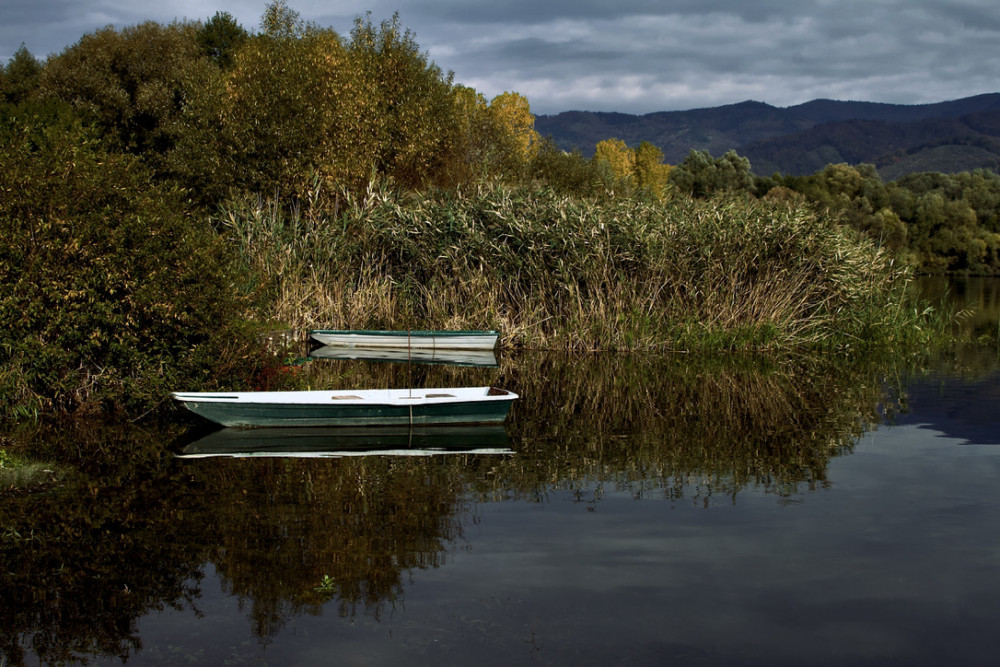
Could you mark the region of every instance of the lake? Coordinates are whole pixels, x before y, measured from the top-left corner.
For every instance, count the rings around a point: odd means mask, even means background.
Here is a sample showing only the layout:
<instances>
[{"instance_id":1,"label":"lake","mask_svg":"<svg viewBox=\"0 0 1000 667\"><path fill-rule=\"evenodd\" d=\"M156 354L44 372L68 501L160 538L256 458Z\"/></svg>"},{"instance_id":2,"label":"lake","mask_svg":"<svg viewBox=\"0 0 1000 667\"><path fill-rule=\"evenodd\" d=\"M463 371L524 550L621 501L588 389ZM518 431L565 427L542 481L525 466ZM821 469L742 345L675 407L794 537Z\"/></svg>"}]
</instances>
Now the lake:
<instances>
[{"instance_id":1,"label":"lake","mask_svg":"<svg viewBox=\"0 0 1000 667\"><path fill-rule=\"evenodd\" d=\"M169 432L119 425L24 432L48 458L70 461L76 471L57 490L0 499L0 664L270 665L535 665L993 665L1000 650L994 626L1000 615L1000 349L992 344L966 345L912 358L858 359L519 354L490 369L315 360L290 368L312 386L495 384L520 393L504 428L445 435L418 434L423 444L457 446L462 454L177 458L220 437L182 414ZM964 325L986 333L997 328L997 281L954 282L949 295L958 308L976 307ZM327 432L312 453L348 448Z\"/></svg>"}]
</instances>

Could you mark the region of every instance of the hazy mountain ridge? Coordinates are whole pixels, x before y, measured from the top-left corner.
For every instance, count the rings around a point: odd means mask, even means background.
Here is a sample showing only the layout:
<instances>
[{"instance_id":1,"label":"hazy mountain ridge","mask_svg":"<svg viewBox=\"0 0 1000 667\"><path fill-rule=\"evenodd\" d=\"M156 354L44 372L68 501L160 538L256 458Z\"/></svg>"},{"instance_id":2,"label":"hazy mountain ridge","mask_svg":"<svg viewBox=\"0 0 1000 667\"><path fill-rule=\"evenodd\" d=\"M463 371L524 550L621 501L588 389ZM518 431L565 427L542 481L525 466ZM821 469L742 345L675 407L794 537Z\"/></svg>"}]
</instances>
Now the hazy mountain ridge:
<instances>
[{"instance_id":1,"label":"hazy mountain ridge","mask_svg":"<svg viewBox=\"0 0 1000 667\"><path fill-rule=\"evenodd\" d=\"M779 172L793 174L811 173L831 162L874 163L884 178L891 179L915 171L941 171L947 173L982 168L1000 171L1000 92L932 104L904 105L819 99L783 109L754 100L712 108L633 115L620 113L571 111L536 118L536 128L541 135L550 137L564 150L578 149L585 155L591 155L597 142L609 138L620 138L631 146L647 140L661 148L668 163L682 162L690 150L707 150L716 157L732 149L749 158L754 171L764 175Z\"/></svg>"}]
</instances>

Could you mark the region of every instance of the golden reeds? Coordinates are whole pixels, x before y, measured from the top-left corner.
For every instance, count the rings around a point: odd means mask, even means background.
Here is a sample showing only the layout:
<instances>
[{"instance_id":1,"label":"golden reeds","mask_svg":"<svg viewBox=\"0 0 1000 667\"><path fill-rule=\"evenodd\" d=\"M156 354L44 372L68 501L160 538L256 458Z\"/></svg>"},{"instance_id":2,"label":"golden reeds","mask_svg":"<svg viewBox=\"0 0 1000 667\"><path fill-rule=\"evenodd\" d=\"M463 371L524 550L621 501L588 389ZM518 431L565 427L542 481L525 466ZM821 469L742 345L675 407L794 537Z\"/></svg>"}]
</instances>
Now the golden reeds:
<instances>
[{"instance_id":1,"label":"golden reeds","mask_svg":"<svg viewBox=\"0 0 1000 667\"><path fill-rule=\"evenodd\" d=\"M926 313L904 309L906 275L887 254L862 237L806 209L748 198L722 201L674 200L660 203L627 199L600 202L562 196L549 191L485 186L468 193L440 192L417 195L370 189L363 197L339 197L337 214L328 214L316 204L285 210L274 201L250 200L232 204L223 220L247 262L263 280L276 319L293 328L494 328L503 332L505 345L585 350L608 349L669 350L707 348L774 349L802 346L858 346L910 336Z\"/></svg>"}]
</instances>

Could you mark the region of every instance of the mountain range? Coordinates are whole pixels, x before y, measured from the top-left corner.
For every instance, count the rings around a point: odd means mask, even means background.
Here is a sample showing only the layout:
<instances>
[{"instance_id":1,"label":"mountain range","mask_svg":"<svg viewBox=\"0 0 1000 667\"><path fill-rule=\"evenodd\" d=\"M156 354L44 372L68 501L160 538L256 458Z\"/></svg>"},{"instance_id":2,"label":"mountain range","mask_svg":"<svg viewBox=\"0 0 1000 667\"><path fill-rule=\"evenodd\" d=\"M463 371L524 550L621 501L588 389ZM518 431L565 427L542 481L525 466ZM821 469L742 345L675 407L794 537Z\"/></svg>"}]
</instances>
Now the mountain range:
<instances>
[{"instance_id":1,"label":"mountain range","mask_svg":"<svg viewBox=\"0 0 1000 667\"><path fill-rule=\"evenodd\" d=\"M613 137L634 146L645 140L662 149L666 163L680 164L691 150L706 150L715 158L732 149L749 159L754 173L767 176L776 172L794 175L811 174L831 163L874 164L885 181L893 180L908 173L930 171L949 173L985 168L1000 173L1000 92L931 104L905 105L819 99L783 109L754 100L712 108L633 115L621 113L574 111L536 116L535 129L564 150L578 150L585 156L592 155L597 142Z\"/></svg>"}]
</instances>

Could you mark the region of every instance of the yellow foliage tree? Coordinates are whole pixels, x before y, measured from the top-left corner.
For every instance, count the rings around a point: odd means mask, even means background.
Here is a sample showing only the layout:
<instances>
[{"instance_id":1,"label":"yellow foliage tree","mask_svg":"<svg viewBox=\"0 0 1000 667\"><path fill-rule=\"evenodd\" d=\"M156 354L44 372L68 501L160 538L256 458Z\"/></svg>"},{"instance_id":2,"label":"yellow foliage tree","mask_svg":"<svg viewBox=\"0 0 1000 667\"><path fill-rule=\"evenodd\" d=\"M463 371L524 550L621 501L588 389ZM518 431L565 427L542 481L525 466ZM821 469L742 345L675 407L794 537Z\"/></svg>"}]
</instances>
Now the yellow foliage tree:
<instances>
[{"instance_id":1,"label":"yellow foliage tree","mask_svg":"<svg viewBox=\"0 0 1000 667\"><path fill-rule=\"evenodd\" d=\"M628 147L622 139L605 139L598 143L595 148L594 163L603 164L611 173L615 180L631 190L635 185L636 154Z\"/></svg>"},{"instance_id":2,"label":"yellow foliage tree","mask_svg":"<svg viewBox=\"0 0 1000 667\"><path fill-rule=\"evenodd\" d=\"M665 195L670 171L670 166L662 162L663 154L661 150L651 143L644 141L634 149L628 147L623 140L611 138L601 141L596 146L593 161L609 171L617 188L630 192L644 191L661 198Z\"/></svg>"},{"instance_id":3,"label":"yellow foliage tree","mask_svg":"<svg viewBox=\"0 0 1000 667\"><path fill-rule=\"evenodd\" d=\"M490 106L483 95L470 87L456 85L453 90L453 98L455 122L449 144L448 183L454 185L469 182L488 174L491 140L494 124Z\"/></svg>"},{"instance_id":4,"label":"yellow foliage tree","mask_svg":"<svg viewBox=\"0 0 1000 667\"><path fill-rule=\"evenodd\" d=\"M513 175L522 173L536 153L541 139L534 127L534 119L528 100L520 94L512 92L505 92L493 98L489 106L489 112L494 125L493 142L500 154L499 165L502 175Z\"/></svg>"},{"instance_id":5,"label":"yellow foliage tree","mask_svg":"<svg viewBox=\"0 0 1000 667\"><path fill-rule=\"evenodd\" d=\"M347 66L347 54L336 33L326 30L312 30L300 37L257 35L238 52L227 82L222 114L222 126L245 186L252 190L270 191L274 188L291 195L304 194L315 174L327 185L355 185L367 178L377 139L367 125L370 117L365 103L370 99L352 68Z\"/></svg>"},{"instance_id":6,"label":"yellow foliage tree","mask_svg":"<svg viewBox=\"0 0 1000 667\"><path fill-rule=\"evenodd\" d=\"M663 162L663 153L657 146L643 140L634 151L634 171L637 187L659 198L663 198L667 190L671 167Z\"/></svg>"},{"instance_id":7,"label":"yellow foliage tree","mask_svg":"<svg viewBox=\"0 0 1000 667\"><path fill-rule=\"evenodd\" d=\"M400 184L411 187L441 182L455 119L451 74L445 74L420 51L411 32L402 28L397 14L392 19L375 26L369 17L357 18L348 46L352 67L366 85L365 102L369 107L366 130L371 132L375 139L376 151L372 170L377 174L389 176Z\"/></svg>"}]
</instances>

